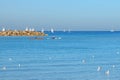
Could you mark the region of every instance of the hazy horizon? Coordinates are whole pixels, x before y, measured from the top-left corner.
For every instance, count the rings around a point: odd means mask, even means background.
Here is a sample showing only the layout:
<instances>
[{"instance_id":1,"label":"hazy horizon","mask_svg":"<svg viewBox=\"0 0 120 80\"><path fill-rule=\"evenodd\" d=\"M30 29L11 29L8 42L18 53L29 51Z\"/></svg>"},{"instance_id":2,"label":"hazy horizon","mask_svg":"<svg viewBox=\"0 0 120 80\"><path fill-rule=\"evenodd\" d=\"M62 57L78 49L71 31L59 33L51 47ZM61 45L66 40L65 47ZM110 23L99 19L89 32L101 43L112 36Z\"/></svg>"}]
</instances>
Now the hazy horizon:
<instances>
[{"instance_id":1,"label":"hazy horizon","mask_svg":"<svg viewBox=\"0 0 120 80\"><path fill-rule=\"evenodd\" d=\"M120 10L119 12L120 4L119 6L120 1L118 0L99 0L101 1L95 0L58 0L60 1L54 0L1 0L0 3L0 30L4 27L8 29L13 29L23 30L27 27L31 28L35 28L37 30L41 30L43 27L45 30L49 30L52 28L55 30L60 31L64 29L66 30L77 31L108 31L112 29L117 30L115 31L120 31Z\"/></svg>"}]
</instances>

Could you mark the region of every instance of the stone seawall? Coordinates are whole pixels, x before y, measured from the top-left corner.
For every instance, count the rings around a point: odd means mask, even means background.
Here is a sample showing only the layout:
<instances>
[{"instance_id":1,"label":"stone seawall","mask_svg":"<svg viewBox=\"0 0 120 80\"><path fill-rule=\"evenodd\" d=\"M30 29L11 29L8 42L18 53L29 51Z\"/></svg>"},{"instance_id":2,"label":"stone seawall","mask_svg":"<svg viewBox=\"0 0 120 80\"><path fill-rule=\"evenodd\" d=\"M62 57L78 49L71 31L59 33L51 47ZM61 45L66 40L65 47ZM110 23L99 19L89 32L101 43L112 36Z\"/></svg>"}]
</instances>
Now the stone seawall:
<instances>
[{"instance_id":1,"label":"stone seawall","mask_svg":"<svg viewBox=\"0 0 120 80\"><path fill-rule=\"evenodd\" d=\"M46 36L48 34L42 33L44 32L32 31L17 31L9 30L7 31L0 31L0 36Z\"/></svg>"}]
</instances>

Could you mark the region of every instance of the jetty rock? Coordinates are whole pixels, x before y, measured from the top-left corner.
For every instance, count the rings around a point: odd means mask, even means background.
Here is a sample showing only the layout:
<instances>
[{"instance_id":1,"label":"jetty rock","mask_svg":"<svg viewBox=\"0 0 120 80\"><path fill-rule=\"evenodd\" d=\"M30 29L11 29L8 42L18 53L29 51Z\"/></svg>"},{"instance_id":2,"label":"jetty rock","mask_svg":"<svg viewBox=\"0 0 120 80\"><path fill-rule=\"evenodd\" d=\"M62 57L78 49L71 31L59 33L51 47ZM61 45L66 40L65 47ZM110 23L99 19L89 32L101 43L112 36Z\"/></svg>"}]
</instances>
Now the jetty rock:
<instances>
[{"instance_id":1,"label":"jetty rock","mask_svg":"<svg viewBox=\"0 0 120 80\"><path fill-rule=\"evenodd\" d=\"M0 31L0 36L46 36L48 35L43 32L33 31L19 31L21 30L18 31L14 30L16 31L10 30L6 30L8 31Z\"/></svg>"}]
</instances>

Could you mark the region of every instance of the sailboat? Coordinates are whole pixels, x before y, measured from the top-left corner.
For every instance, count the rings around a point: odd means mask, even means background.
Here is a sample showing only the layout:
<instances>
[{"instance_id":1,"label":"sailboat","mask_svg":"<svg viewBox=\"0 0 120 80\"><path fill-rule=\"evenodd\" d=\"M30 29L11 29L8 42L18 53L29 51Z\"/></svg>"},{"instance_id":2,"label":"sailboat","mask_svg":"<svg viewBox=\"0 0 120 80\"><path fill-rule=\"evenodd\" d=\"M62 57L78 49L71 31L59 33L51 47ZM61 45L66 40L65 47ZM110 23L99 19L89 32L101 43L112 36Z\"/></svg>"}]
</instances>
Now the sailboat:
<instances>
[{"instance_id":1,"label":"sailboat","mask_svg":"<svg viewBox=\"0 0 120 80\"><path fill-rule=\"evenodd\" d=\"M41 32L44 33L44 29L42 28Z\"/></svg>"},{"instance_id":2,"label":"sailboat","mask_svg":"<svg viewBox=\"0 0 120 80\"><path fill-rule=\"evenodd\" d=\"M33 29L32 27L31 31L35 31L34 27Z\"/></svg>"},{"instance_id":3,"label":"sailboat","mask_svg":"<svg viewBox=\"0 0 120 80\"><path fill-rule=\"evenodd\" d=\"M25 31L28 31L28 28L26 28Z\"/></svg>"},{"instance_id":4,"label":"sailboat","mask_svg":"<svg viewBox=\"0 0 120 80\"><path fill-rule=\"evenodd\" d=\"M3 28L2 31L5 31L5 28Z\"/></svg>"},{"instance_id":5,"label":"sailboat","mask_svg":"<svg viewBox=\"0 0 120 80\"><path fill-rule=\"evenodd\" d=\"M71 32L70 28L69 30L68 28L68 32Z\"/></svg>"},{"instance_id":6,"label":"sailboat","mask_svg":"<svg viewBox=\"0 0 120 80\"><path fill-rule=\"evenodd\" d=\"M111 31L110 29L110 32L114 32L113 28Z\"/></svg>"},{"instance_id":7,"label":"sailboat","mask_svg":"<svg viewBox=\"0 0 120 80\"><path fill-rule=\"evenodd\" d=\"M64 32L66 32L65 28L63 31Z\"/></svg>"},{"instance_id":8,"label":"sailboat","mask_svg":"<svg viewBox=\"0 0 120 80\"><path fill-rule=\"evenodd\" d=\"M51 33L54 33L54 31L52 27L51 29Z\"/></svg>"}]
</instances>

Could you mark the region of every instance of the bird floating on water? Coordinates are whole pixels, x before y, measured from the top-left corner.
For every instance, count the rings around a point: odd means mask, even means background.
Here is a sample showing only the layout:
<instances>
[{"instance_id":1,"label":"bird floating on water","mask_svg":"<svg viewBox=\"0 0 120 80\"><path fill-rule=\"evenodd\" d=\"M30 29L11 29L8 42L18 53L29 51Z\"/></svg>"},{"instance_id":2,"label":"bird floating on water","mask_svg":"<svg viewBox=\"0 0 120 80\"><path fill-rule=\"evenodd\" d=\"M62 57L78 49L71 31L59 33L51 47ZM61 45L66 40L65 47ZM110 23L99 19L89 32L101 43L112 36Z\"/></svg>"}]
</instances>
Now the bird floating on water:
<instances>
[{"instance_id":1,"label":"bird floating on water","mask_svg":"<svg viewBox=\"0 0 120 80\"><path fill-rule=\"evenodd\" d=\"M12 58L9 58L9 61L12 61Z\"/></svg>"},{"instance_id":2,"label":"bird floating on water","mask_svg":"<svg viewBox=\"0 0 120 80\"><path fill-rule=\"evenodd\" d=\"M82 63L85 63L85 60L82 60Z\"/></svg>"},{"instance_id":3,"label":"bird floating on water","mask_svg":"<svg viewBox=\"0 0 120 80\"><path fill-rule=\"evenodd\" d=\"M120 54L119 50L118 52L117 50L116 54Z\"/></svg>"},{"instance_id":4,"label":"bird floating on water","mask_svg":"<svg viewBox=\"0 0 120 80\"><path fill-rule=\"evenodd\" d=\"M21 64L18 64L19 67L21 67Z\"/></svg>"},{"instance_id":5,"label":"bird floating on water","mask_svg":"<svg viewBox=\"0 0 120 80\"><path fill-rule=\"evenodd\" d=\"M6 69L5 65L2 69L2 70L6 70Z\"/></svg>"},{"instance_id":6,"label":"bird floating on water","mask_svg":"<svg viewBox=\"0 0 120 80\"><path fill-rule=\"evenodd\" d=\"M110 71L108 70L104 73L107 75L111 74L110 73Z\"/></svg>"},{"instance_id":7,"label":"bird floating on water","mask_svg":"<svg viewBox=\"0 0 120 80\"><path fill-rule=\"evenodd\" d=\"M103 67L98 66L97 71L100 71L102 68Z\"/></svg>"},{"instance_id":8,"label":"bird floating on water","mask_svg":"<svg viewBox=\"0 0 120 80\"><path fill-rule=\"evenodd\" d=\"M115 68L115 65L112 65L113 68Z\"/></svg>"}]
</instances>

